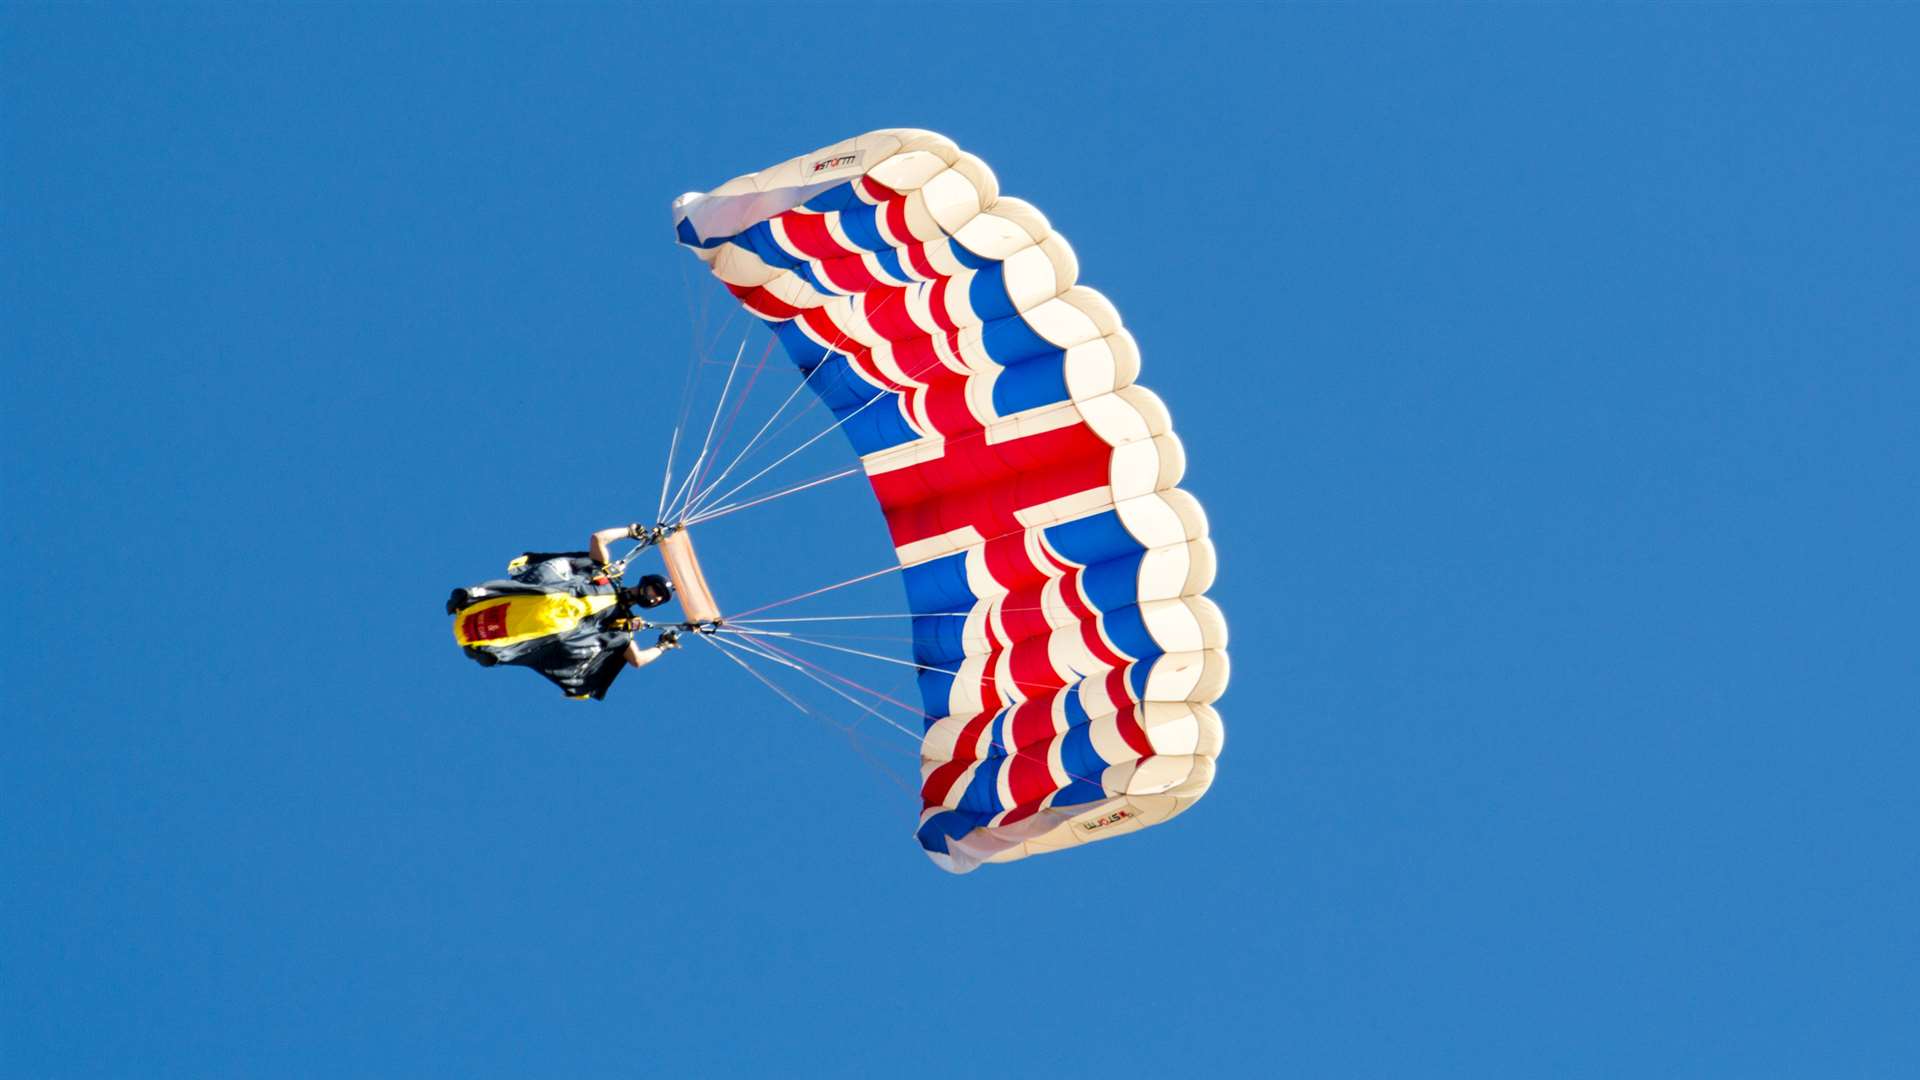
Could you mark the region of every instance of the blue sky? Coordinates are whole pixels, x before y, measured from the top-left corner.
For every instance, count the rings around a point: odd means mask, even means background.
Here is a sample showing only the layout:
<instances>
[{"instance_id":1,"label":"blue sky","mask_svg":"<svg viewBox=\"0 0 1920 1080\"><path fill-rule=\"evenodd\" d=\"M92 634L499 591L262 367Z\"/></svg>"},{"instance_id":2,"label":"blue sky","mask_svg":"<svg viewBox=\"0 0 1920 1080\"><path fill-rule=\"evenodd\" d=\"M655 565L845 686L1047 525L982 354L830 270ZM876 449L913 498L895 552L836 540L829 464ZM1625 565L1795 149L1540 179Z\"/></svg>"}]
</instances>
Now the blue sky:
<instances>
[{"instance_id":1,"label":"blue sky","mask_svg":"<svg viewBox=\"0 0 1920 1080\"><path fill-rule=\"evenodd\" d=\"M1041 1074L1601 1076L1911 1075L1920 1070L1915 651L1920 80L1913 7L1048 7L7 8L0 12L4 531L16 575L5 633L0 1072L11 1076ZM936 128L994 164L1005 190L1043 207L1142 343L1145 382L1171 405L1214 528L1235 664L1219 783L1191 814L1137 837L954 879L918 854L912 802L877 764L911 771L912 747L799 715L711 655L626 675L604 706L570 704L523 672L479 671L450 645L441 599L524 548L565 546L650 508L689 355L742 340L666 226L672 196L885 125ZM838 484L737 519L702 543L722 597L777 597L883 564L888 548L867 494Z\"/></svg>"}]
</instances>

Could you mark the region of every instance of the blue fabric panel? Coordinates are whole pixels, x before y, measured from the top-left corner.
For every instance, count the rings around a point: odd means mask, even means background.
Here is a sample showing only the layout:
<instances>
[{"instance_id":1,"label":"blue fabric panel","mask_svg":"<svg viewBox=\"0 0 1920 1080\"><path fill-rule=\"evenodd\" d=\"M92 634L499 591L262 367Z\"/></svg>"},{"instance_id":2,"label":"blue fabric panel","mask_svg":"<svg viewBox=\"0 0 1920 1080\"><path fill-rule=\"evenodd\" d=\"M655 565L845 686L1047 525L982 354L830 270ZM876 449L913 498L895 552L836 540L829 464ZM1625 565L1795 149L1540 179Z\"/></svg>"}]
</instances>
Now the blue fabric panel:
<instances>
[{"instance_id":1,"label":"blue fabric panel","mask_svg":"<svg viewBox=\"0 0 1920 1080\"><path fill-rule=\"evenodd\" d=\"M973 831L981 819L976 816L950 810L933 815L916 831L916 837L926 850L944 853L949 852L948 841L961 838Z\"/></svg>"},{"instance_id":2,"label":"blue fabric panel","mask_svg":"<svg viewBox=\"0 0 1920 1080\"><path fill-rule=\"evenodd\" d=\"M838 288L829 284L816 274L814 264L810 261L801 261L792 268L794 273L803 279L817 292L823 295L851 295L847 290Z\"/></svg>"},{"instance_id":3,"label":"blue fabric panel","mask_svg":"<svg viewBox=\"0 0 1920 1080\"><path fill-rule=\"evenodd\" d=\"M1048 355L1023 361L1004 368L993 384L992 401L995 411L1002 416L1067 400L1069 396L1064 371L1064 350L1053 349Z\"/></svg>"},{"instance_id":4,"label":"blue fabric panel","mask_svg":"<svg viewBox=\"0 0 1920 1080\"><path fill-rule=\"evenodd\" d=\"M1051 805L1055 807L1067 807L1096 802L1108 797L1108 794L1100 783L1075 778L1054 796ZM1096 772L1092 775L1097 779L1100 773Z\"/></svg>"},{"instance_id":5,"label":"blue fabric panel","mask_svg":"<svg viewBox=\"0 0 1920 1080\"><path fill-rule=\"evenodd\" d=\"M906 420L899 395L890 395L893 400L885 403L878 403L847 419L841 428L858 455L863 456L916 440L921 437Z\"/></svg>"},{"instance_id":6,"label":"blue fabric panel","mask_svg":"<svg viewBox=\"0 0 1920 1080\"><path fill-rule=\"evenodd\" d=\"M1070 729L1062 740L1061 755L1062 765L1066 772L1078 781L1083 779L1097 784L1107 764L1093 747L1089 728L1084 724Z\"/></svg>"},{"instance_id":7,"label":"blue fabric panel","mask_svg":"<svg viewBox=\"0 0 1920 1080\"><path fill-rule=\"evenodd\" d=\"M922 671L917 673L917 680L930 726L932 721L950 714L951 689L955 677L949 670Z\"/></svg>"},{"instance_id":8,"label":"blue fabric panel","mask_svg":"<svg viewBox=\"0 0 1920 1080\"><path fill-rule=\"evenodd\" d=\"M1074 688L1070 687L1061 693L1058 699L1062 713L1069 729L1077 727L1085 727L1090 721L1090 717L1080 699L1078 693L1071 692Z\"/></svg>"},{"instance_id":9,"label":"blue fabric panel","mask_svg":"<svg viewBox=\"0 0 1920 1080\"><path fill-rule=\"evenodd\" d=\"M1129 660L1137 660L1157 655L1165 651L1146 628L1139 608L1132 597L1126 597L1118 604L1101 609L1096 617L1099 627L1107 639ZM930 618L914 621L914 657L919 664L958 665L964 658L965 643L963 633L965 619ZM953 624L945 628L938 624Z\"/></svg>"},{"instance_id":10,"label":"blue fabric panel","mask_svg":"<svg viewBox=\"0 0 1920 1080\"><path fill-rule=\"evenodd\" d=\"M1139 567L1144 558L1143 549L1086 568L1081 575L1081 588L1093 606L1103 612L1116 610L1138 602L1139 580Z\"/></svg>"},{"instance_id":11,"label":"blue fabric panel","mask_svg":"<svg viewBox=\"0 0 1920 1080\"><path fill-rule=\"evenodd\" d=\"M912 283L917 277L905 269L897 252L890 248L883 248L873 254L875 259L886 273L895 281L903 283Z\"/></svg>"},{"instance_id":12,"label":"blue fabric panel","mask_svg":"<svg viewBox=\"0 0 1920 1080\"><path fill-rule=\"evenodd\" d=\"M965 552L945 556L907 568L902 572L910 610L916 613L970 611L978 601L968 583Z\"/></svg>"},{"instance_id":13,"label":"blue fabric panel","mask_svg":"<svg viewBox=\"0 0 1920 1080\"><path fill-rule=\"evenodd\" d=\"M831 351L808 336L795 319L767 323L781 341L789 357L802 372L810 372L829 355Z\"/></svg>"},{"instance_id":14,"label":"blue fabric panel","mask_svg":"<svg viewBox=\"0 0 1920 1080\"><path fill-rule=\"evenodd\" d=\"M762 221L732 238L732 242L749 250L769 266L781 269L791 269L801 264L804 260L786 251L774 237L769 223Z\"/></svg>"},{"instance_id":15,"label":"blue fabric panel","mask_svg":"<svg viewBox=\"0 0 1920 1080\"><path fill-rule=\"evenodd\" d=\"M995 713L987 726L987 743L982 760L993 763L984 767L998 769L998 763L1007 757L1005 724L1009 713L1009 709L1002 709Z\"/></svg>"},{"instance_id":16,"label":"blue fabric panel","mask_svg":"<svg viewBox=\"0 0 1920 1080\"><path fill-rule=\"evenodd\" d=\"M1015 315L983 323L981 327L982 348L994 362L1004 367L1020 363L1023 359L1040 357L1051 351L1058 351L1059 347L1040 335L1021 317Z\"/></svg>"},{"instance_id":17,"label":"blue fabric panel","mask_svg":"<svg viewBox=\"0 0 1920 1080\"><path fill-rule=\"evenodd\" d=\"M1152 658L1135 663L1128 671L1128 681L1136 701L1143 700L1146 692L1147 682L1154 666L1161 659L1164 654L1160 654Z\"/></svg>"},{"instance_id":18,"label":"blue fabric panel","mask_svg":"<svg viewBox=\"0 0 1920 1080\"><path fill-rule=\"evenodd\" d=\"M859 376L845 356L835 351L828 355L824 369L812 374L809 385L816 395L840 418L844 418L873 399L888 392L871 384ZM812 348L818 350L819 346L808 340Z\"/></svg>"},{"instance_id":19,"label":"blue fabric panel","mask_svg":"<svg viewBox=\"0 0 1920 1080\"><path fill-rule=\"evenodd\" d=\"M956 239L949 237L948 241L950 249L955 259L968 269L977 270L988 267L996 267L1000 265L999 261L976 253L966 247Z\"/></svg>"},{"instance_id":20,"label":"blue fabric panel","mask_svg":"<svg viewBox=\"0 0 1920 1080\"><path fill-rule=\"evenodd\" d=\"M1101 628L1108 640L1122 653L1134 660L1161 654L1165 651L1147 630L1139 608L1134 604L1105 612L1099 619Z\"/></svg>"},{"instance_id":21,"label":"blue fabric panel","mask_svg":"<svg viewBox=\"0 0 1920 1080\"><path fill-rule=\"evenodd\" d=\"M913 619L913 654L916 662L926 664L956 661L963 655L966 619L942 615Z\"/></svg>"},{"instance_id":22,"label":"blue fabric panel","mask_svg":"<svg viewBox=\"0 0 1920 1080\"><path fill-rule=\"evenodd\" d=\"M906 421L899 395L873 385L858 375L851 363L841 353L831 353L825 370L813 374L809 385L841 422L841 430L858 454L862 456L918 439L919 435ZM873 401L882 396L892 399L885 402ZM819 346L806 339L814 350Z\"/></svg>"},{"instance_id":23,"label":"blue fabric panel","mask_svg":"<svg viewBox=\"0 0 1920 1080\"><path fill-rule=\"evenodd\" d=\"M874 386L858 375L846 356L823 347L803 330L794 319L769 324L798 368L807 373L824 362L828 369L812 374L809 385L842 423L841 429L859 456L919 439L920 435L907 422L899 394ZM892 397L893 401L867 403L880 396Z\"/></svg>"},{"instance_id":24,"label":"blue fabric panel","mask_svg":"<svg viewBox=\"0 0 1920 1080\"><path fill-rule=\"evenodd\" d=\"M676 224L676 240L683 245L701 248L711 248L725 242L727 238L702 239L698 234L691 220L684 218Z\"/></svg>"},{"instance_id":25,"label":"blue fabric panel","mask_svg":"<svg viewBox=\"0 0 1920 1080\"><path fill-rule=\"evenodd\" d=\"M968 297L974 312L983 322L1006 319L1018 314L1007 290L1004 279L1004 267L997 263L976 272L969 286Z\"/></svg>"},{"instance_id":26,"label":"blue fabric panel","mask_svg":"<svg viewBox=\"0 0 1920 1080\"><path fill-rule=\"evenodd\" d=\"M850 202L864 204L854 192L852 180L835 185L816 195L802 204L806 209L818 212L828 212L842 210Z\"/></svg>"},{"instance_id":27,"label":"blue fabric panel","mask_svg":"<svg viewBox=\"0 0 1920 1080\"><path fill-rule=\"evenodd\" d=\"M991 815L1006 808L1000 802L998 788L999 771L1004 765L1004 759L990 759L980 763L959 800L958 809Z\"/></svg>"},{"instance_id":28,"label":"blue fabric panel","mask_svg":"<svg viewBox=\"0 0 1920 1080\"><path fill-rule=\"evenodd\" d=\"M869 251L894 250L878 229L879 207L857 199L841 210L840 221L841 230L847 238L862 249Z\"/></svg>"},{"instance_id":29,"label":"blue fabric panel","mask_svg":"<svg viewBox=\"0 0 1920 1080\"><path fill-rule=\"evenodd\" d=\"M1126 554L1144 551L1144 546L1137 541L1122 523L1116 511L1110 510L1045 529L1046 542L1056 551L1074 563L1086 566L1110 560Z\"/></svg>"}]
</instances>

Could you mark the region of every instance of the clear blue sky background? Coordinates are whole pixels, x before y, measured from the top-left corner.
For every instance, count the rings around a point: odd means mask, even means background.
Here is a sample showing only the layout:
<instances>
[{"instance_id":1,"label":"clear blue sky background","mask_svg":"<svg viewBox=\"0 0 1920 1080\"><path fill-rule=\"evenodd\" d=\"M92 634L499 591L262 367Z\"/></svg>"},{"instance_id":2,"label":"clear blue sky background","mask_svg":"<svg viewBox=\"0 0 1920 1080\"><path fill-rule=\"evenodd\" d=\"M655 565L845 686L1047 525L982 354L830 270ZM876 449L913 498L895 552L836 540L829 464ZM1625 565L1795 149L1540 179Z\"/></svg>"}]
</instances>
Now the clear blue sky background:
<instances>
[{"instance_id":1,"label":"clear blue sky background","mask_svg":"<svg viewBox=\"0 0 1920 1080\"><path fill-rule=\"evenodd\" d=\"M0 1072L8 1076L694 1075L1911 1076L1920 1071L1916 636L1920 15L1913 7L876 8L86 8L11 5L0 14L0 245L4 245L5 731L0 806ZM1171 404L1218 541L1235 664L1219 783L1193 813L1138 837L954 879L912 843L913 802L868 759L911 771L911 747L801 717L703 649L623 679L606 705L571 704L524 672L478 670L450 644L445 590L652 508L671 411L698 336L730 353L741 333L666 228L670 198L867 129L905 124L945 131L1051 216L1142 342L1145 381ZM865 492L841 485L714 528L706 545L723 598L767 599L883 563L888 549Z\"/></svg>"}]
</instances>

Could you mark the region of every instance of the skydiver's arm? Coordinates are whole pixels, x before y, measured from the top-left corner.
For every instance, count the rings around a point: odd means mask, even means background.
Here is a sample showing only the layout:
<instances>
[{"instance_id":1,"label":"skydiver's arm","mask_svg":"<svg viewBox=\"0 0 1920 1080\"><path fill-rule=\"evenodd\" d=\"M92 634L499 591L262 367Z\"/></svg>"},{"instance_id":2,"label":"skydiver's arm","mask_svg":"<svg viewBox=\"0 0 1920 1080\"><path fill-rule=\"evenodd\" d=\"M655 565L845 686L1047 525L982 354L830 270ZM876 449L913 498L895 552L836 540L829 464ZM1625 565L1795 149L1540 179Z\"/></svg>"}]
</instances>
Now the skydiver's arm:
<instances>
[{"instance_id":1,"label":"skydiver's arm","mask_svg":"<svg viewBox=\"0 0 1920 1080\"><path fill-rule=\"evenodd\" d=\"M600 565L607 565L613 561L608 545L622 539L645 540L645 527L637 522L626 526L611 527L593 533L590 540L589 551L591 558Z\"/></svg>"},{"instance_id":2,"label":"skydiver's arm","mask_svg":"<svg viewBox=\"0 0 1920 1080\"><path fill-rule=\"evenodd\" d=\"M665 651L679 647L679 633L674 630L669 630L660 635L656 645L643 649L635 642L629 642L626 651L626 662L633 667L643 667L657 660Z\"/></svg>"}]
</instances>

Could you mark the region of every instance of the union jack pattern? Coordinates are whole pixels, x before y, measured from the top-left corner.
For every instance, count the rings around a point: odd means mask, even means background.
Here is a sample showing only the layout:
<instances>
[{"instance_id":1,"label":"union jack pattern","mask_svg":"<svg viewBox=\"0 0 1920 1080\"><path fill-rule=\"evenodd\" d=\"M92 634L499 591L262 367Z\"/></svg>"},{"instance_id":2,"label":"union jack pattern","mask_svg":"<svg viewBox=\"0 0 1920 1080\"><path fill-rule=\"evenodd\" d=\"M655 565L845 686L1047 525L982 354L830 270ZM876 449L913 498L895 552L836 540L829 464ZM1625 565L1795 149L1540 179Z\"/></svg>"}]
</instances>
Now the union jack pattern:
<instances>
[{"instance_id":1,"label":"union jack pattern","mask_svg":"<svg viewBox=\"0 0 1920 1080\"><path fill-rule=\"evenodd\" d=\"M1224 736L1213 703L1227 684L1226 623L1205 593L1214 576L1213 550L1199 504L1178 487L1185 458L1161 401L1134 382L1139 352L1110 302L1080 284L1073 250L1028 203L1001 197L991 170L933 132L898 129L870 133L675 201L676 232L748 310L768 323L860 455L902 563L925 712L919 841L939 866L958 872L1138 830L1180 814L1208 789Z\"/></svg>"}]
</instances>

